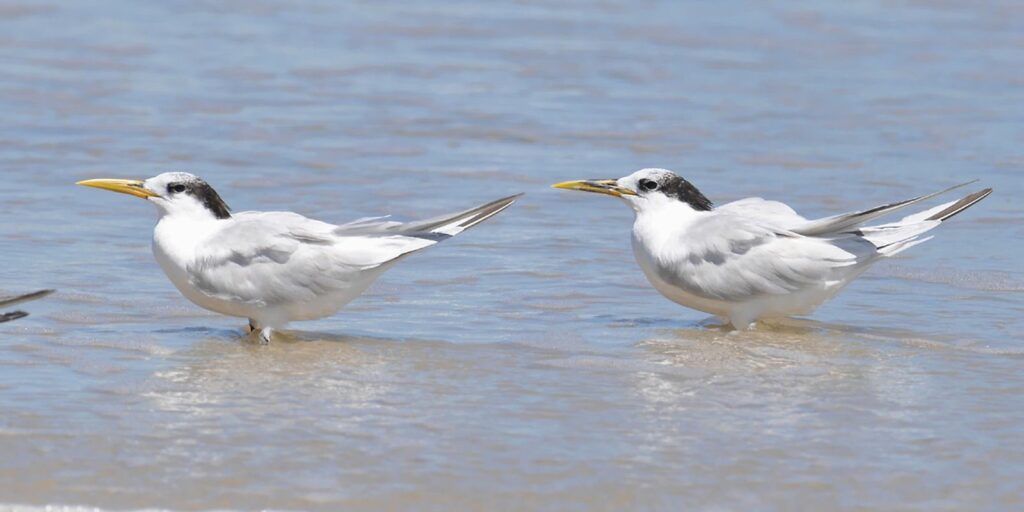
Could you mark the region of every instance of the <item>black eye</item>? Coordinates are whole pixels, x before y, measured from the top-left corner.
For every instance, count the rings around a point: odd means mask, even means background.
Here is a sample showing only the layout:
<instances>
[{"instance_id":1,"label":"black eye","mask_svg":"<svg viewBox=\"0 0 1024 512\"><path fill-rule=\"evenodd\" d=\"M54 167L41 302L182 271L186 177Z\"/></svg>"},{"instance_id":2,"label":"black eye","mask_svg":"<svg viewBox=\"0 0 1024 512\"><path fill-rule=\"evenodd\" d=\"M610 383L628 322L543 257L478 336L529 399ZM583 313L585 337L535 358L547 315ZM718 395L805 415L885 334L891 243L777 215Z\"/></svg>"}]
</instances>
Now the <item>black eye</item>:
<instances>
[{"instance_id":1,"label":"black eye","mask_svg":"<svg viewBox=\"0 0 1024 512\"><path fill-rule=\"evenodd\" d=\"M174 184L170 184L168 187L168 191L171 193L181 193L185 191L186 190L186 186L182 184L178 183Z\"/></svg>"},{"instance_id":2,"label":"black eye","mask_svg":"<svg viewBox=\"0 0 1024 512\"><path fill-rule=\"evenodd\" d=\"M647 191L652 191L658 189L658 183L652 180L646 179L641 179L639 182L639 186L642 190Z\"/></svg>"}]
</instances>

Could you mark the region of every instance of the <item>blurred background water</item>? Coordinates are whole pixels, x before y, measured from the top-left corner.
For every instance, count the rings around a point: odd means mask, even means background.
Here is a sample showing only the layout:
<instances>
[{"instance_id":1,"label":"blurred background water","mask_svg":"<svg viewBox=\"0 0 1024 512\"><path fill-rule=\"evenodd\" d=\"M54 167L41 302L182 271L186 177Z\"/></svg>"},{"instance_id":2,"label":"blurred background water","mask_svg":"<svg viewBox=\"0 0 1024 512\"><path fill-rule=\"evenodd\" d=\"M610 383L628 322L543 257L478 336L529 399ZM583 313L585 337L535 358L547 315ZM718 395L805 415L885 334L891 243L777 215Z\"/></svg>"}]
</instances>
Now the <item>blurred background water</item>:
<instances>
[{"instance_id":1,"label":"blurred background water","mask_svg":"<svg viewBox=\"0 0 1024 512\"><path fill-rule=\"evenodd\" d=\"M1024 274L1021 270L1024 144L1024 6L1018 2L545 2L113 1L0 1L0 293L54 287L59 294L26 307L33 316L0 326L0 505L88 505L108 509L649 509L1010 510L1024 508ZM630 210L613 199L546 189L555 180L623 176L647 165L675 169L719 203L756 194L785 201L812 217L905 198L977 177L997 193L939 230L935 240L876 267L801 325L727 335L701 326L705 316L670 303L648 287L629 253ZM141 201L73 186L78 179L145 176L185 169L207 178L235 209L287 209L335 222L390 213L405 219L436 215L523 190L528 196L493 221L397 266L351 306L330 319L293 325L289 340L261 347L241 340L242 321L209 314L181 298L154 263L148 246L155 213Z\"/></svg>"}]
</instances>

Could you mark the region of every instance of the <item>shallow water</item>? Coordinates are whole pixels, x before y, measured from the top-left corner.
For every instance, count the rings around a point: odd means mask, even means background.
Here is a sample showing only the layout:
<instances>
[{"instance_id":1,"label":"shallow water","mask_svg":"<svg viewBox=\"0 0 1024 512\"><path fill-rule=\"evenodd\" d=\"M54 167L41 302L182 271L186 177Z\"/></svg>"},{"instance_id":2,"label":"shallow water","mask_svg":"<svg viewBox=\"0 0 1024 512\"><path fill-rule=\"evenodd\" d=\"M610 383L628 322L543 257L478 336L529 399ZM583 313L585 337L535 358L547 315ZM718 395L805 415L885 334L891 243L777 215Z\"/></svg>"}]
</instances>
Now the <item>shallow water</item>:
<instances>
[{"instance_id":1,"label":"shallow water","mask_svg":"<svg viewBox=\"0 0 1024 512\"><path fill-rule=\"evenodd\" d=\"M688 5L639 2L442 2L428 4L301 2L0 2L0 170L0 295L52 286L58 294L25 307L33 316L0 327L0 504L62 504L117 509L656 509L1007 510L1024 508L1024 274L1021 270L1024 118L1024 8L1013 2L865 2L810 6L739 2ZM997 194L942 228L934 240L874 269L807 320L730 334L708 326L704 315L668 303L647 286L629 254L629 209L608 198L546 189L555 180L621 176L646 165L679 170L718 203L755 194L787 201L809 216L872 206L978 177ZM205 176L236 209L289 209L334 222L391 212L404 219L441 214L522 190L528 196L497 219L393 268L364 296L333 318L294 325L285 340L263 347L242 340L242 321L209 314L182 299L154 264L148 247L154 212L140 201L71 185L90 177L145 177L167 170L187 170Z\"/></svg>"}]
</instances>

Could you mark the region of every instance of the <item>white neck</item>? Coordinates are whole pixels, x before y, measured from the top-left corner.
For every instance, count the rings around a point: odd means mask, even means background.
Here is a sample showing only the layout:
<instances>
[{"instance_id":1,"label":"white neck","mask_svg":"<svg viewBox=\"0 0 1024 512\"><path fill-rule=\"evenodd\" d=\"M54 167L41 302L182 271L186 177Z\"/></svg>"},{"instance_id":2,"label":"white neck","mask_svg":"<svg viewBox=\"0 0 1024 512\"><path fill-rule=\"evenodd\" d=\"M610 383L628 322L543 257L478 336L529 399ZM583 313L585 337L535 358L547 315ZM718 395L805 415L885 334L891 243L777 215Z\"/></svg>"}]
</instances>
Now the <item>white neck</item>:
<instances>
[{"instance_id":1,"label":"white neck","mask_svg":"<svg viewBox=\"0 0 1024 512\"><path fill-rule=\"evenodd\" d=\"M633 228L633 236L634 244L639 244L655 254L667 249L686 249L680 243L686 230L697 220L708 213L695 210L685 203L674 200L668 200L645 204L639 208L634 208L636 213Z\"/></svg>"},{"instance_id":2,"label":"white neck","mask_svg":"<svg viewBox=\"0 0 1024 512\"><path fill-rule=\"evenodd\" d=\"M205 213L192 212L172 213L162 212L154 231L153 244L153 251L164 270L168 271L165 264L172 264L176 267L184 269L194 261L196 252L201 243L208 239L217 231L223 227L222 221L215 218Z\"/></svg>"}]
</instances>

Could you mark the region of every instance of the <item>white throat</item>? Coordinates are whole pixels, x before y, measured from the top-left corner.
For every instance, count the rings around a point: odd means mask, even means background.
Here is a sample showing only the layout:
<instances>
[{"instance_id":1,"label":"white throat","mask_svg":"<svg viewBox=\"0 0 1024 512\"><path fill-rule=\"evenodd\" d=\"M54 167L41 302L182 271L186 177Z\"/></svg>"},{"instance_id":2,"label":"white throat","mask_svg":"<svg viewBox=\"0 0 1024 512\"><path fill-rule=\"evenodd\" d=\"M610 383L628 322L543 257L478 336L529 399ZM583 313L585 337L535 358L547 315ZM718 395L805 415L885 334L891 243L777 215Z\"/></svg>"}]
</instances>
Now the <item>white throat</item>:
<instances>
[{"instance_id":1,"label":"white throat","mask_svg":"<svg viewBox=\"0 0 1024 512\"><path fill-rule=\"evenodd\" d=\"M664 200L647 201L639 205L634 205L635 217L633 228L633 234L634 249L642 249L653 254L658 254L665 250L672 252L681 249L685 250L685 245L680 243L684 240L684 234L694 222L710 213L695 210L686 203L668 198Z\"/></svg>"},{"instance_id":2,"label":"white throat","mask_svg":"<svg viewBox=\"0 0 1024 512\"><path fill-rule=\"evenodd\" d=\"M202 212L191 210L168 211L161 208L160 217L154 230L152 247L155 257L162 268L175 284L179 284L179 279L187 279L186 269L194 263L196 257L197 249L223 227L223 221L217 219L208 212Z\"/></svg>"}]
</instances>

